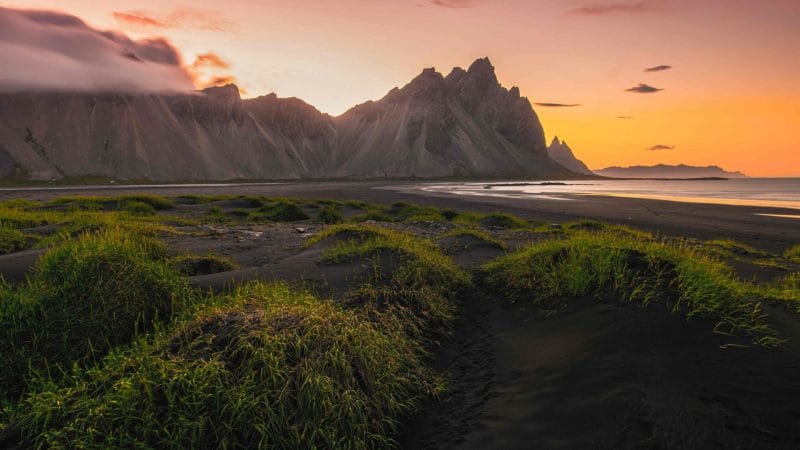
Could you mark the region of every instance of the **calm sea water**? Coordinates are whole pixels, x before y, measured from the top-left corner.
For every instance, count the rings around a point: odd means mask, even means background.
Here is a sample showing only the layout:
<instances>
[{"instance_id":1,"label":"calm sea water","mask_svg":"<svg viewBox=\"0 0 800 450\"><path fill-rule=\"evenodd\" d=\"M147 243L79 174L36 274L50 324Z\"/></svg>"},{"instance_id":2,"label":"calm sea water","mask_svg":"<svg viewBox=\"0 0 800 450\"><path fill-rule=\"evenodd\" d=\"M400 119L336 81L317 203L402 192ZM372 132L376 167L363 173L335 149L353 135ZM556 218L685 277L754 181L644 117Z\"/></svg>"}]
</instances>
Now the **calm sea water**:
<instances>
[{"instance_id":1,"label":"calm sea water","mask_svg":"<svg viewBox=\"0 0 800 450\"><path fill-rule=\"evenodd\" d=\"M575 181L533 181L529 183L508 182L478 183L438 183L425 185L423 189L427 191L443 191L467 195L514 197L533 197L542 199L563 200L574 199L573 195L600 195L665 200L692 203L705 203L753 206L779 207L800 210L800 178L749 178L745 179L715 180L597 180Z\"/></svg>"}]
</instances>

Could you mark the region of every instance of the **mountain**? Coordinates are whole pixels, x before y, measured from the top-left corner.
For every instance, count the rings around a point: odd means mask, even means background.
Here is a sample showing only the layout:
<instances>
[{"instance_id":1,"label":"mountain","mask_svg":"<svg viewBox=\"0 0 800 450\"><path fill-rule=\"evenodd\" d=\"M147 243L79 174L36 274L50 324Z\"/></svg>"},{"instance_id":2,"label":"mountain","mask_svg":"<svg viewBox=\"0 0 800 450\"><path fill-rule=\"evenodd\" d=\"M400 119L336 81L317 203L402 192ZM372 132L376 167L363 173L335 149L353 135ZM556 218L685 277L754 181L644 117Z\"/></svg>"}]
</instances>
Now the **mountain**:
<instances>
[{"instance_id":1,"label":"mountain","mask_svg":"<svg viewBox=\"0 0 800 450\"><path fill-rule=\"evenodd\" d=\"M273 94L251 99L242 99L236 86L213 87L193 94L141 94L32 92L0 94L0 177L42 180L90 176L161 181L264 179L420 177L575 177L573 173L549 158L541 124L529 101L515 88L502 88L488 59L478 59L466 70L457 67L446 77L432 69L426 69L405 87L392 89L384 98L359 105L334 118L295 98L282 99Z\"/></svg>"},{"instance_id":2,"label":"mountain","mask_svg":"<svg viewBox=\"0 0 800 450\"><path fill-rule=\"evenodd\" d=\"M710 178L714 177L727 178L746 178L747 176L740 172L729 172L717 166L707 166L703 167L684 165L670 165L658 164L660 165L648 166L612 167L593 171L599 175L615 178Z\"/></svg>"},{"instance_id":3,"label":"mountain","mask_svg":"<svg viewBox=\"0 0 800 450\"><path fill-rule=\"evenodd\" d=\"M554 160L564 167L573 172L586 175L594 175L594 173L580 160L576 157L571 149L567 144L566 141L559 141L558 137L554 137L548 149L548 155Z\"/></svg>"}]
</instances>

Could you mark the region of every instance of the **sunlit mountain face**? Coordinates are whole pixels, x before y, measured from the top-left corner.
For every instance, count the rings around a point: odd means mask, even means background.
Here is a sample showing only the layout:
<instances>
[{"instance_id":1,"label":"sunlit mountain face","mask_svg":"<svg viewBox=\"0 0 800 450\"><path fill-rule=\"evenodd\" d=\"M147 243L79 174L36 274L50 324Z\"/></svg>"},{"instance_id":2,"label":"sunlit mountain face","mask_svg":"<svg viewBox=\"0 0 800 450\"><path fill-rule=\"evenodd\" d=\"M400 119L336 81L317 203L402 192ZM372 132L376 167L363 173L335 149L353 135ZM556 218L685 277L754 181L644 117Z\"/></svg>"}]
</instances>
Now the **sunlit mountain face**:
<instances>
[{"instance_id":1,"label":"sunlit mountain face","mask_svg":"<svg viewBox=\"0 0 800 450\"><path fill-rule=\"evenodd\" d=\"M402 86L427 66L444 73L482 56L490 56L501 84L519 87L520 95L528 97L541 120L548 141L558 135L589 168L659 164L716 165L753 176L787 176L800 174L800 138L795 130L800 122L800 88L797 84L800 4L791 0L715 0L704 2L679 0L609 1L602 0L538 1L495 0L339 1L310 0L304 8L285 0L221 2L206 0L189 3L177 1L15 0L4 2L0 35L0 90L58 89L189 90L235 82L245 99L274 92L281 97L296 97L335 117L354 105L383 97L391 88ZM34 9L33 24L21 23L17 11ZM71 23L51 23L60 13L75 17ZM45 30L66 25L71 30L45 35Z\"/></svg>"}]
</instances>

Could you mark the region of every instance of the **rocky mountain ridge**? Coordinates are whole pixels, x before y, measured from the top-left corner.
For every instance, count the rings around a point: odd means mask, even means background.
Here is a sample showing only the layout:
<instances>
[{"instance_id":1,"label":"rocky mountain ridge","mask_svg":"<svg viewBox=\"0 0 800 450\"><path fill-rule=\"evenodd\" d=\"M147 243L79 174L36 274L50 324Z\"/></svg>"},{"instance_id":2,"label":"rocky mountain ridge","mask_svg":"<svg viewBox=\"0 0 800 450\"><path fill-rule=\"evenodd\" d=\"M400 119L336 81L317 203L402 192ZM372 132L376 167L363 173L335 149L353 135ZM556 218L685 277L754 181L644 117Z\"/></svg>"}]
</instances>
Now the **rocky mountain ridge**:
<instances>
[{"instance_id":1,"label":"rocky mountain ridge","mask_svg":"<svg viewBox=\"0 0 800 450\"><path fill-rule=\"evenodd\" d=\"M0 177L45 180L87 176L160 181L259 179L451 177L508 178L539 177L566 178L576 175L549 158L541 124L529 101L516 88L506 89L499 84L489 59L478 59L467 70L456 68L446 76L428 68L404 87L392 89L384 98L359 105L335 118L296 98L279 98L274 94L243 100L234 85L206 89L193 95L52 93L41 92L0 94Z\"/></svg>"}]
</instances>

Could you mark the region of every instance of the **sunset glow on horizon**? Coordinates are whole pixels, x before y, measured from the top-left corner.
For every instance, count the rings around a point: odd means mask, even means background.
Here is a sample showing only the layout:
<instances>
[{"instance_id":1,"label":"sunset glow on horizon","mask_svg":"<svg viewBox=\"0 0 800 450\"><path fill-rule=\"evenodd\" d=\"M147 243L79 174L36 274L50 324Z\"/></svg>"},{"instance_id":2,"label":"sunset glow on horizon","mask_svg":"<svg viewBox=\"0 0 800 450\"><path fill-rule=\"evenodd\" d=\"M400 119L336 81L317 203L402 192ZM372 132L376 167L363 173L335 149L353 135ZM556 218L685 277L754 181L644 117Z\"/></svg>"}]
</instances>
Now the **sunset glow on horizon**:
<instances>
[{"instance_id":1,"label":"sunset glow on horizon","mask_svg":"<svg viewBox=\"0 0 800 450\"><path fill-rule=\"evenodd\" d=\"M800 2L791 0L708 0L408 0L312 0L301 3L286 0L190 1L13 0L1 3L5 7L55 10L75 15L98 29L116 30L136 39L162 35L180 51L185 66L191 66L199 85L235 82L248 98L275 92L280 97L298 97L326 113L337 115L362 102L381 98L392 88L406 84L428 66L446 74L455 66L466 67L478 57L489 57L503 86L516 86L534 105L549 140L558 135L590 167L667 164L716 165L753 176L800 176Z\"/></svg>"}]
</instances>

